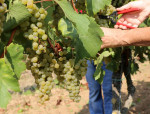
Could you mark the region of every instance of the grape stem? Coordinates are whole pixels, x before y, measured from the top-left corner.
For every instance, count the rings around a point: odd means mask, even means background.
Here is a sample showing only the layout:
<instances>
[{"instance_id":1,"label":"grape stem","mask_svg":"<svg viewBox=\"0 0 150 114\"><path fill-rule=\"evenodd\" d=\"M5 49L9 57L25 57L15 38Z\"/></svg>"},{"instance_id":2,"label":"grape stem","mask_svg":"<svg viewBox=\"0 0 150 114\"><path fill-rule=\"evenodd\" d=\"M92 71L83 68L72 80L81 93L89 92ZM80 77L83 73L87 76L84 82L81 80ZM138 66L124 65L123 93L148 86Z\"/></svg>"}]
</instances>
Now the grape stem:
<instances>
[{"instance_id":1,"label":"grape stem","mask_svg":"<svg viewBox=\"0 0 150 114\"><path fill-rule=\"evenodd\" d=\"M53 6L57 4L53 4L51 5L46 7L45 10L49 9L48 8Z\"/></svg>"},{"instance_id":2,"label":"grape stem","mask_svg":"<svg viewBox=\"0 0 150 114\"><path fill-rule=\"evenodd\" d=\"M46 40L48 40L48 44L49 43L51 48L52 48L56 55L59 55L58 52L54 47L51 42L49 38Z\"/></svg>"},{"instance_id":3,"label":"grape stem","mask_svg":"<svg viewBox=\"0 0 150 114\"><path fill-rule=\"evenodd\" d=\"M73 0L72 1L72 5L75 11L78 13L78 10L77 10L73 1Z\"/></svg>"},{"instance_id":4,"label":"grape stem","mask_svg":"<svg viewBox=\"0 0 150 114\"><path fill-rule=\"evenodd\" d=\"M16 30L15 28L12 32L12 33L8 42L7 46L9 46L11 43L14 37ZM5 53L6 55L7 51L8 50L4 50L4 51L0 57L1 58L5 57L4 56Z\"/></svg>"},{"instance_id":5,"label":"grape stem","mask_svg":"<svg viewBox=\"0 0 150 114\"><path fill-rule=\"evenodd\" d=\"M9 10L6 10L6 11L1 14L3 15L9 12Z\"/></svg>"},{"instance_id":6,"label":"grape stem","mask_svg":"<svg viewBox=\"0 0 150 114\"><path fill-rule=\"evenodd\" d=\"M48 1L54 1L52 0L42 0L40 1L33 2L36 3L34 4L43 2Z\"/></svg>"}]
</instances>

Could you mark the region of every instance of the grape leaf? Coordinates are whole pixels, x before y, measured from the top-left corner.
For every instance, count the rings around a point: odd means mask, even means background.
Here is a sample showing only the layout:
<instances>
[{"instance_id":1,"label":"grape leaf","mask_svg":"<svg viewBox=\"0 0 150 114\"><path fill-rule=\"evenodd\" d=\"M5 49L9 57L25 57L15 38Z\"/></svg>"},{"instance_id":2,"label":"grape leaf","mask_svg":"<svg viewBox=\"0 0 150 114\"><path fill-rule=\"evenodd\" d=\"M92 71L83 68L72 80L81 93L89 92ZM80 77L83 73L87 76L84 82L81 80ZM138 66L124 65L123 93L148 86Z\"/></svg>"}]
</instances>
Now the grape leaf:
<instances>
[{"instance_id":1,"label":"grape leaf","mask_svg":"<svg viewBox=\"0 0 150 114\"><path fill-rule=\"evenodd\" d=\"M18 78L20 78L21 73L26 69L26 66L24 61L23 63L24 58L23 54L24 48L20 45L11 43L7 48L7 51L6 58L11 66L11 67L13 70L13 71Z\"/></svg>"},{"instance_id":2,"label":"grape leaf","mask_svg":"<svg viewBox=\"0 0 150 114\"><path fill-rule=\"evenodd\" d=\"M5 44L3 45L7 45L11 36L11 32L10 31L8 32L3 32L1 36L1 41Z\"/></svg>"},{"instance_id":3,"label":"grape leaf","mask_svg":"<svg viewBox=\"0 0 150 114\"><path fill-rule=\"evenodd\" d=\"M76 53L77 51L76 57L76 61L80 59L85 58L95 57L97 53L100 49L100 47L102 43L100 39L103 35L103 33L99 26L95 21L94 18L90 17L87 15L77 14L73 9L69 2L66 0L61 1L55 0L60 6L63 10L65 14L66 17L72 22L76 29L78 34L79 34L79 38L76 39Z\"/></svg>"},{"instance_id":4,"label":"grape leaf","mask_svg":"<svg viewBox=\"0 0 150 114\"><path fill-rule=\"evenodd\" d=\"M5 46L3 42L0 42L0 55L3 53L4 49Z\"/></svg>"},{"instance_id":5,"label":"grape leaf","mask_svg":"<svg viewBox=\"0 0 150 114\"><path fill-rule=\"evenodd\" d=\"M61 18L58 23L58 31L59 29L64 37L68 37L73 39L74 38L79 37L77 32L73 25L69 20L65 18Z\"/></svg>"},{"instance_id":6,"label":"grape leaf","mask_svg":"<svg viewBox=\"0 0 150 114\"><path fill-rule=\"evenodd\" d=\"M112 0L86 0L86 7L88 14L92 16L94 13L94 15L98 13L100 10L101 8L103 10L104 9L106 5L110 5Z\"/></svg>"},{"instance_id":7,"label":"grape leaf","mask_svg":"<svg viewBox=\"0 0 150 114\"><path fill-rule=\"evenodd\" d=\"M27 48L32 48L32 41L27 39L26 37L25 39L23 35L21 31L20 34L14 36L13 41L13 43L16 43L23 46L25 50Z\"/></svg>"},{"instance_id":8,"label":"grape leaf","mask_svg":"<svg viewBox=\"0 0 150 114\"><path fill-rule=\"evenodd\" d=\"M132 61L130 65L131 65L130 68L131 66L131 71L129 72L133 75L134 73L135 75L138 70L139 72L139 66L136 62Z\"/></svg>"},{"instance_id":9,"label":"grape leaf","mask_svg":"<svg viewBox=\"0 0 150 114\"><path fill-rule=\"evenodd\" d=\"M97 63L98 61L96 70L94 74L95 81L96 80L101 84L103 82L103 78L105 74L105 72L106 71L102 70L101 66L102 68L103 62L102 61L104 57L108 57L114 53L108 51L104 51L104 53L103 51L97 59Z\"/></svg>"},{"instance_id":10,"label":"grape leaf","mask_svg":"<svg viewBox=\"0 0 150 114\"><path fill-rule=\"evenodd\" d=\"M6 22L4 24L4 31L8 31L11 30L17 26L21 23L28 19L31 15L25 6L20 2L14 2L14 5L13 3L9 10L9 13L7 15Z\"/></svg>"},{"instance_id":11,"label":"grape leaf","mask_svg":"<svg viewBox=\"0 0 150 114\"><path fill-rule=\"evenodd\" d=\"M12 70L10 66L5 63L5 59L3 58L1 59L0 60L0 107L5 108L6 108L7 105L11 98L11 96L9 92L9 90L15 91L19 91L19 86L18 82L14 76L15 75Z\"/></svg>"},{"instance_id":12,"label":"grape leaf","mask_svg":"<svg viewBox=\"0 0 150 114\"><path fill-rule=\"evenodd\" d=\"M53 20L53 11L55 10L55 6L53 1L46 1L42 3L43 7L44 8L48 8L46 10L48 13L44 21L45 21L46 24L48 24L48 22Z\"/></svg>"}]
</instances>

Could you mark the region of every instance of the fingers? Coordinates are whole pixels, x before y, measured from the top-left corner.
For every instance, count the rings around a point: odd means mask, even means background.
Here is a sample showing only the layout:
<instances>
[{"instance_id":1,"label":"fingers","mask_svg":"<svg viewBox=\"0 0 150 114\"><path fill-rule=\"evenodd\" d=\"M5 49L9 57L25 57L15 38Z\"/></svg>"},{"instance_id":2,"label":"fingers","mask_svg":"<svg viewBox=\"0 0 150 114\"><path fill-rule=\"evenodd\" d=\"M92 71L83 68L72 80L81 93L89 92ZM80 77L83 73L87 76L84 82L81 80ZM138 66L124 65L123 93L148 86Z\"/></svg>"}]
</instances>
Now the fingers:
<instances>
[{"instance_id":1,"label":"fingers","mask_svg":"<svg viewBox=\"0 0 150 114\"><path fill-rule=\"evenodd\" d=\"M124 22L124 18L120 18L118 21L119 23L123 23ZM113 27L117 29L121 27L119 25L115 25L115 26Z\"/></svg>"},{"instance_id":2,"label":"fingers","mask_svg":"<svg viewBox=\"0 0 150 114\"><path fill-rule=\"evenodd\" d=\"M132 6L132 2L129 3L119 8L117 8L117 11L120 11L131 8Z\"/></svg>"},{"instance_id":3,"label":"fingers","mask_svg":"<svg viewBox=\"0 0 150 114\"><path fill-rule=\"evenodd\" d=\"M120 27L117 25L115 25L114 28L117 29Z\"/></svg>"},{"instance_id":4,"label":"fingers","mask_svg":"<svg viewBox=\"0 0 150 114\"><path fill-rule=\"evenodd\" d=\"M115 25L114 28L119 29L127 30L128 29L131 27L137 28L139 25L140 24L133 24L126 21L122 22L119 21L119 23L122 23L122 26L121 24L119 25ZM127 26L126 27L126 25L127 25Z\"/></svg>"},{"instance_id":5,"label":"fingers","mask_svg":"<svg viewBox=\"0 0 150 114\"><path fill-rule=\"evenodd\" d=\"M101 48L101 50L105 48L104 44L103 46L102 44L100 50Z\"/></svg>"},{"instance_id":6,"label":"fingers","mask_svg":"<svg viewBox=\"0 0 150 114\"><path fill-rule=\"evenodd\" d=\"M139 26L137 25L133 25L133 27L137 28Z\"/></svg>"}]
</instances>

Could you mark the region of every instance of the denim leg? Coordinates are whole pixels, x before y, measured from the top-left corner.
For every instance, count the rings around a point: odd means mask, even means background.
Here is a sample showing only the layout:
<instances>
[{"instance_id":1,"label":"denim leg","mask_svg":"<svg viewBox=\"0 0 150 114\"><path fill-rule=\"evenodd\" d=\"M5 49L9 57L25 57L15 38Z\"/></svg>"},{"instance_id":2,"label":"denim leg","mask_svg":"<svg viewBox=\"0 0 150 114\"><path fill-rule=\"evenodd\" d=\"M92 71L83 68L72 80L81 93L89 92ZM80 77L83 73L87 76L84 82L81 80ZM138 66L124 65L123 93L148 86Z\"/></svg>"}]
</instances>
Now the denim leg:
<instances>
[{"instance_id":1,"label":"denim leg","mask_svg":"<svg viewBox=\"0 0 150 114\"><path fill-rule=\"evenodd\" d=\"M106 68L105 63L102 67L104 71L105 69L105 75L103 81L102 88L103 88L104 102L104 110L105 114L112 114L112 112L113 106L111 101L112 99L112 71L111 71L107 69Z\"/></svg>"},{"instance_id":2,"label":"denim leg","mask_svg":"<svg viewBox=\"0 0 150 114\"><path fill-rule=\"evenodd\" d=\"M90 114L103 114L104 110L103 109L103 101L101 92L101 88L100 84L96 81L95 80L93 77L95 70L96 69L94 65L93 60L91 63L88 59L87 63L88 65L87 70L86 79L88 83L89 89L89 106Z\"/></svg>"}]
</instances>

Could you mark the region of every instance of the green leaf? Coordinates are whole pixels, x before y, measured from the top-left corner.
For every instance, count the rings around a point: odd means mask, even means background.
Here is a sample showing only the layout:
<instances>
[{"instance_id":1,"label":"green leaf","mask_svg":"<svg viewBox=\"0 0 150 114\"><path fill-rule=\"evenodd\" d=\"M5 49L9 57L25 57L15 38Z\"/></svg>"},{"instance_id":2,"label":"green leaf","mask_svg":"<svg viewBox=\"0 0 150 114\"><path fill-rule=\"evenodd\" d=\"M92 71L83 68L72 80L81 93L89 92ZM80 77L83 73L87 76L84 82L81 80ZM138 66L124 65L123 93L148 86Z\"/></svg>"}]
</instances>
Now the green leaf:
<instances>
[{"instance_id":1,"label":"green leaf","mask_svg":"<svg viewBox=\"0 0 150 114\"><path fill-rule=\"evenodd\" d=\"M93 12L92 0L85 0L86 10L89 16L93 16L94 15Z\"/></svg>"},{"instance_id":2,"label":"green leaf","mask_svg":"<svg viewBox=\"0 0 150 114\"><path fill-rule=\"evenodd\" d=\"M104 57L108 57L114 53L108 51L104 51L101 55Z\"/></svg>"},{"instance_id":3,"label":"green leaf","mask_svg":"<svg viewBox=\"0 0 150 114\"><path fill-rule=\"evenodd\" d=\"M16 27L21 23L28 19L31 15L25 6L20 2L16 2L10 7L9 12L7 16L6 22L4 24L4 31L12 30L12 29Z\"/></svg>"},{"instance_id":4,"label":"green leaf","mask_svg":"<svg viewBox=\"0 0 150 114\"><path fill-rule=\"evenodd\" d=\"M94 77L96 81L97 79L100 84L103 82L103 78L105 74L105 71L101 69L103 68L101 68L103 64L102 61L104 57L108 57L114 53L108 51L104 51L104 53L103 51L97 59L97 65L96 70L94 74Z\"/></svg>"},{"instance_id":5,"label":"green leaf","mask_svg":"<svg viewBox=\"0 0 150 114\"><path fill-rule=\"evenodd\" d=\"M91 16L94 14L94 15L98 13L101 9L103 10L104 9L106 5L110 5L112 0L86 0L86 6L88 14Z\"/></svg>"},{"instance_id":6,"label":"green leaf","mask_svg":"<svg viewBox=\"0 0 150 114\"><path fill-rule=\"evenodd\" d=\"M97 53L100 49L100 47L102 43L100 39L103 35L103 33L99 26L95 21L94 18L90 17L86 15L78 14L75 12L70 4L70 3L65 0L61 1L55 0L60 6L63 10L65 14L65 15L74 25L76 29L78 34L79 34L79 38L76 39L76 53L77 51L76 57L76 61L80 59L85 58L95 57Z\"/></svg>"},{"instance_id":7,"label":"green leaf","mask_svg":"<svg viewBox=\"0 0 150 114\"><path fill-rule=\"evenodd\" d=\"M64 37L68 37L73 39L74 38L79 37L77 32L75 28L71 22L67 19L65 18L61 18L58 23L58 31L59 29Z\"/></svg>"},{"instance_id":8,"label":"green leaf","mask_svg":"<svg viewBox=\"0 0 150 114\"><path fill-rule=\"evenodd\" d=\"M27 48L32 48L32 41L27 39L26 37L25 39L22 33L23 32L18 33L20 34L14 36L13 41L13 43L15 43L23 46L25 50Z\"/></svg>"},{"instance_id":9,"label":"green leaf","mask_svg":"<svg viewBox=\"0 0 150 114\"><path fill-rule=\"evenodd\" d=\"M46 1L42 3L44 9L45 7L48 13L44 21L45 21L45 22L47 26L48 22L53 20L53 12L55 9L54 1Z\"/></svg>"},{"instance_id":10,"label":"green leaf","mask_svg":"<svg viewBox=\"0 0 150 114\"><path fill-rule=\"evenodd\" d=\"M94 74L95 80L96 80L100 79L101 75L101 70L102 68L100 67L104 64L102 62L98 64L96 70Z\"/></svg>"},{"instance_id":11,"label":"green leaf","mask_svg":"<svg viewBox=\"0 0 150 114\"><path fill-rule=\"evenodd\" d=\"M101 71L100 75L99 73L100 77L97 81L100 83L98 84L102 84L103 83L103 79L105 75L105 71L102 69L100 69Z\"/></svg>"},{"instance_id":12,"label":"green leaf","mask_svg":"<svg viewBox=\"0 0 150 114\"><path fill-rule=\"evenodd\" d=\"M133 61L131 63L131 72L129 72L133 75L134 74L136 74L136 73L139 69L139 65Z\"/></svg>"},{"instance_id":13,"label":"green leaf","mask_svg":"<svg viewBox=\"0 0 150 114\"><path fill-rule=\"evenodd\" d=\"M8 61L11 66L11 67L13 70L13 71L18 78L20 78L21 73L26 69L26 66L24 61L23 63L24 58L23 53L24 49L21 45L15 44L14 45L13 43L8 46L10 47L7 47L7 52L6 57Z\"/></svg>"},{"instance_id":14,"label":"green leaf","mask_svg":"<svg viewBox=\"0 0 150 114\"><path fill-rule=\"evenodd\" d=\"M11 98L11 96L9 92L9 90L15 91L19 91L19 86L18 82L14 76L15 75L12 70L10 66L6 64L4 57L3 59L0 59L0 107L5 108L6 108L6 107L8 103Z\"/></svg>"},{"instance_id":15,"label":"green leaf","mask_svg":"<svg viewBox=\"0 0 150 114\"><path fill-rule=\"evenodd\" d=\"M5 44L3 45L7 45L11 36L11 32L10 31L8 32L3 32L1 36L1 41Z\"/></svg>"},{"instance_id":16,"label":"green leaf","mask_svg":"<svg viewBox=\"0 0 150 114\"><path fill-rule=\"evenodd\" d=\"M11 96L6 87L7 86L2 85L2 83L0 83L0 107L2 108L6 108L7 106L7 105L11 99Z\"/></svg>"},{"instance_id":17,"label":"green leaf","mask_svg":"<svg viewBox=\"0 0 150 114\"><path fill-rule=\"evenodd\" d=\"M4 43L0 41L0 56L1 56L4 50L5 45L4 44Z\"/></svg>"}]
</instances>

